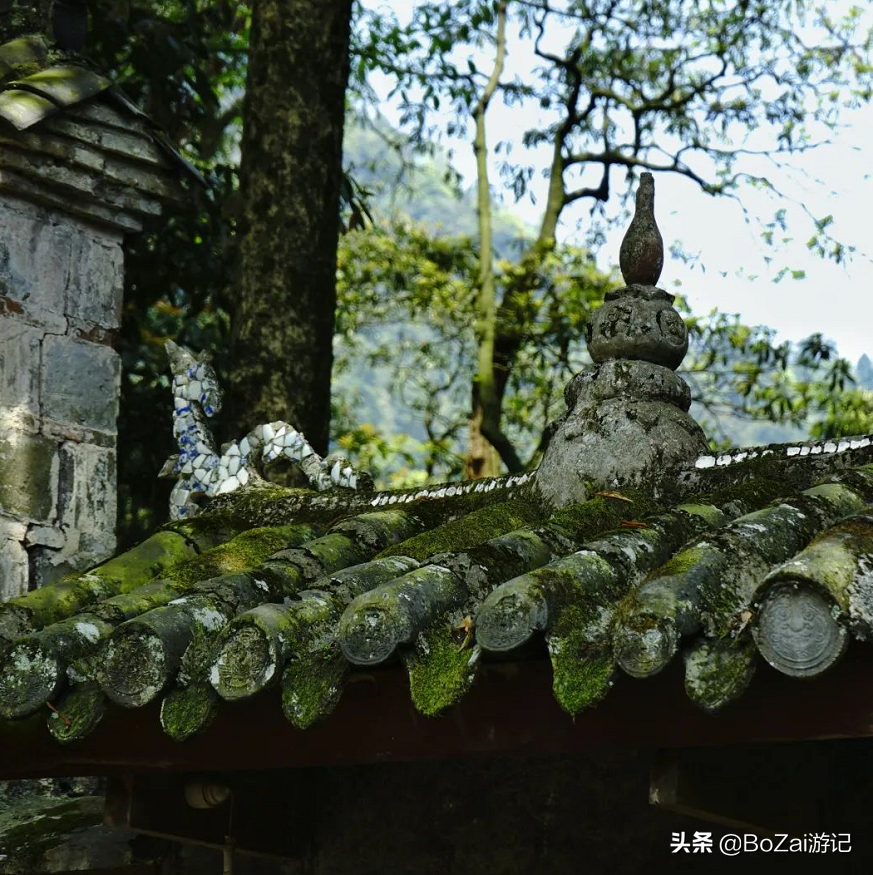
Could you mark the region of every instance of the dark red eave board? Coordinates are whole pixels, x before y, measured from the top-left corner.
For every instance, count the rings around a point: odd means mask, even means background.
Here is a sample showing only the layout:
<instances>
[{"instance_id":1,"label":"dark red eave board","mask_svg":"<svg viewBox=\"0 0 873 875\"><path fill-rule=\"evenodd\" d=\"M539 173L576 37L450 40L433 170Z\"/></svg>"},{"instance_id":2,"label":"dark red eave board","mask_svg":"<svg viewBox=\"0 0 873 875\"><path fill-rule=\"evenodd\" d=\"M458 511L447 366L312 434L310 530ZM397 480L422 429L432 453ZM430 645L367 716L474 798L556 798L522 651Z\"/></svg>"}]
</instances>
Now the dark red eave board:
<instances>
[{"instance_id":1,"label":"dark red eave board","mask_svg":"<svg viewBox=\"0 0 873 875\"><path fill-rule=\"evenodd\" d=\"M640 681L621 676L602 705L573 719L552 698L550 665L543 660L486 664L470 693L442 718L423 718L410 703L406 675L399 667L353 675L335 712L323 723L304 731L295 729L283 718L276 690L239 704L223 703L213 724L200 736L180 744L165 736L160 726L157 705L131 710L112 706L95 731L81 742L62 747L47 734L41 714L10 730L0 731L0 778L306 767L487 755L582 752L599 747L653 748L740 744L873 736L873 650L856 644L846 659L829 673L812 680L791 680L762 665L745 696L713 717L700 711L684 695L681 663L656 678Z\"/></svg>"}]
</instances>

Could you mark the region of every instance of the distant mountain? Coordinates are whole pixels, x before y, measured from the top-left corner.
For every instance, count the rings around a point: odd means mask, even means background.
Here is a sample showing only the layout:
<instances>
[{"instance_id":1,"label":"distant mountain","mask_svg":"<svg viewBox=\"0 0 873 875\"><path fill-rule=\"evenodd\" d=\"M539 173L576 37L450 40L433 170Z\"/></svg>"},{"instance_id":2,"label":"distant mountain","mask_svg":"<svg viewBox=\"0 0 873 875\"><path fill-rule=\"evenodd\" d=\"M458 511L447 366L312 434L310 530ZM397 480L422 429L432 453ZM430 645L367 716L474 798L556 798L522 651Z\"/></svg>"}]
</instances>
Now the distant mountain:
<instances>
[{"instance_id":1,"label":"distant mountain","mask_svg":"<svg viewBox=\"0 0 873 875\"><path fill-rule=\"evenodd\" d=\"M392 128L384 117L366 121L352 116L347 119L344 140L344 165L354 180L374 194L369 203L375 214L386 218L405 216L422 223L432 232L477 238L478 232L475 190L462 189L444 149L435 144L427 153L416 152L404 144L403 135ZM535 232L507 209L496 209L493 218L495 252L500 258L515 258Z\"/></svg>"},{"instance_id":2,"label":"distant mountain","mask_svg":"<svg viewBox=\"0 0 873 875\"><path fill-rule=\"evenodd\" d=\"M867 354L863 354L858 361L855 370L855 377L859 388L869 389L873 389L873 363Z\"/></svg>"}]
</instances>

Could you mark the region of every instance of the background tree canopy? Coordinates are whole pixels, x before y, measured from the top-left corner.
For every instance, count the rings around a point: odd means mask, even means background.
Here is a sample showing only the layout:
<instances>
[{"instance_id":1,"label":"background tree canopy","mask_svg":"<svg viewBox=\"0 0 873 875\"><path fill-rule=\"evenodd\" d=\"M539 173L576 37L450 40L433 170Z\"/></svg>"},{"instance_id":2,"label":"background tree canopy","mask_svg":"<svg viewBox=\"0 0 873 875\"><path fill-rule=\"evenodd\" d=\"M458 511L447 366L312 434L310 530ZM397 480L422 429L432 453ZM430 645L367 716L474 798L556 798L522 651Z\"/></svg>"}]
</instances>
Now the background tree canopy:
<instances>
[{"instance_id":1,"label":"background tree canopy","mask_svg":"<svg viewBox=\"0 0 873 875\"><path fill-rule=\"evenodd\" d=\"M750 173L745 162L752 155L782 156L814 147L819 130L837 127L841 111L871 96L870 39L858 10L828 13L833 4L742 0L563 0L457 0L395 6L356 3L353 7L343 175L334 167L341 199L330 440L384 483L412 483L535 466L562 401L565 380L587 362L584 339L588 316L618 279L593 259L607 225L627 215L606 205L625 200L639 169L682 175L713 196L743 198L750 185L776 187L774 180ZM257 99L269 118L270 94L245 95L252 6L213 0L104 2L93 12L90 53L161 124L208 178L209 184L128 249L126 310L120 348L125 367L120 428L121 538L133 541L162 517L167 489L155 476L172 445L163 340L170 338L213 353L220 373L230 374L230 315L240 290L238 241L252 228L253 210L281 209L281 204L246 201L238 181L244 105ZM820 335L792 344L775 342L775 332L722 313L688 314L693 344L682 371L694 389L698 415L716 445L871 431L870 373L856 373ZM539 169L548 176L548 196L531 228L499 204L501 190L523 198ZM496 100L514 105L520 121L515 142L493 141L488 118ZM837 260L847 258L846 246L831 238L828 217L811 216L810 249ZM476 159L476 179L459 179L442 139L464 137ZM562 239L562 219L589 207L583 245ZM248 88L296 89L301 82L254 78ZM273 265L274 275L306 276L299 263ZM294 0L293 13L317 15L323 4ZM306 328L315 355L331 356L329 345ZM763 222L772 243L780 230L780 214ZM527 52L532 64L521 72L506 61ZM225 422L227 434L247 431L255 422ZM379 113L387 93L392 102L394 124ZM271 3L254 0L256 18ZM242 351L249 363L257 336Z\"/></svg>"}]
</instances>

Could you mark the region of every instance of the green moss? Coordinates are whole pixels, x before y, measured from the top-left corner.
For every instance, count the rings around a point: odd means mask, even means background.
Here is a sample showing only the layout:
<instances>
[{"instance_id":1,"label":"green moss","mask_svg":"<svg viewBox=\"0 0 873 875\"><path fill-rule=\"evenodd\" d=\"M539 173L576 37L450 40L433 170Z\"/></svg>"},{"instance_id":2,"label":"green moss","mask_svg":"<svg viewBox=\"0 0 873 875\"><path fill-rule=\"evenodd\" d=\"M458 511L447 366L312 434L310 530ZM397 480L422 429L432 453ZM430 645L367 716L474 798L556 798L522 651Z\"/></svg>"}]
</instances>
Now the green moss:
<instances>
[{"instance_id":1,"label":"green moss","mask_svg":"<svg viewBox=\"0 0 873 875\"><path fill-rule=\"evenodd\" d=\"M118 591L115 582L109 582L94 574L87 574L77 577L69 577L12 600L0 607L1 612L18 613L27 618L26 623L30 630L38 629L78 613L101 599L114 595Z\"/></svg>"},{"instance_id":2,"label":"green moss","mask_svg":"<svg viewBox=\"0 0 873 875\"><path fill-rule=\"evenodd\" d=\"M159 574L162 570L188 558L194 554L194 548L181 534L167 531L158 531L143 542L125 553L108 561L92 572L107 580L114 580L118 582L119 592L126 592L143 585Z\"/></svg>"},{"instance_id":3,"label":"green moss","mask_svg":"<svg viewBox=\"0 0 873 875\"><path fill-rule=\"evenodd\" d=\"M170 521L162 526L160 530L177 534L184 538L200 552L210 549L230 540L249 526L227 513L212 513L208 511L194 517Z\"/></svg>"},{"instance_id":4,"label":"green moss","mask_svg":"<svg viewBox=\"0 0 873 875\"><path fill-rule=\"evenodd\" d=\"M624 591L623 583L606 560L595 554L578 554L535 570L529 573L539 583L541 595L549 601L553 629L561 633L565 622L577 626L595 622L604 603L612 605ZM585 578L590 576L598 582L595 586L585 585ZM590 567L590 575L584 573Z\"/></svg>"},{"instance_id":5,"label":"green moss","mask_svg":"<svg viewBox=\"0 0 873 875\"><path fill-rule=\"evenodd\" d=\"M740 640L727 639L698 641L686 654L686 665L685 688L690 700L708 712L715 712L739 697L749 685L755 670L757 653L751 638L747 635Z\"/></svg>"},{"instance_id":6,"label":"green moss","mask_svg":"<svg viewBox=\"0 0 873 875\"><path fill-rule=\"evenodd\" d=\"M364 561L371 555L367 550L348 535L337 532L332 532L312 542L307 545L307 554L316 559L323 573L326 573Z\"/></svg>"},{"instance_id":7,"label":"green moss","mask_svg":"<svg viewBox=\"0 0 873 875\"><path fill-rule=\"evenodd\" d=\"M355 541L373 551L385 549L409 538L422 530L422 522L401 507L384 510L371 510L343 520L331 526L331 533L340 533L352 537Z\"/></svg>"},{"instance_id":8,"label":"green moss","mask_svg":"<svg viewBox=\"0 0 873 875\"><path fill-rule=\"evenodd\" d=\"M106 697L95 682L72 686L55 704L56 710L51 712L46 721L51 734L61 743L69 743L83 738L93 730L102 718L105 712Z\"/></svg>"},{"instance_id":9,"label":"green moss","mask_svg":"<svg viewBox=\"0 0 873 875\"><path fill-rule=\"evenodd\" d=\"M191 640L182 657L179 669L179 678L184 684L189 684L206 679L208 670L215 658L220 641L220 636L205 629L199 623L195 623L192 628L192 635Z\"/></svg>"},{"instance_id":10,"label":"green moss","mask_svg":"<svg viewBox=\"0 0 873 875\"><path fill-rule=\"evenodd\" d=\"M348 670L348 664L342 656L338 646L333 645L320 651L291 660L286 665L282 679L282 708L286 717L297 729L305 729L327 717L334 709L342 693L343 682Z\"/></svg>"},{"instance_id":11,"label":"green moss","mask_svg":"<svg viewBox=\"0 0 873 875\"><path fill-rule=\"evenodd\" d=\"M826 479L840 480L864 490L873 488L870 479L872 466L863 466L838 473L827 479L820 469L795 458L787 459L779 454L779 446L774 446L775 453L769 456L732 464L720 469L712 469L706 473L706 481L726 484L710 492L706 496L694 497L700 501L706 501L721 506L728 505L731 501L741 504L740 514L744 514L779 498L808 488L814 484ZM686 486L683 498L691 498ZM810 462L823 457L807 457Z\"/></svg>"},{"instance_id":12,"label":"green moss","mask_svg":"<svg viewBox=\"0 0 873 875\"><path fill-rule=\"evenodd\" d=\"M446 620L433 624L419 635L411 652L405 654L404 659L409 676L411 697L415 708L425 716L437 716L459 700L467 692L474 680L476 667L481 651L478 645L470 646L469 635L463 630L453 629Z\"/></svg>"},{"instance_id":13,"label":"green moss","mask_svg":"<svg viewBox=\"0 0 873 875\"><path fill-rule=\"evenodd\" d=\"M687 573L706 557L709 551L706 547L700 545L696 545L687 548L677 553L661 567L657 571L657 577L678 576Z\"/></svg>"},{"instance_id":14,"label":"green moss","mask_svg":"<svg viewBox=\"0 0 873 875\"><path fill-rule=\"evenodd\" d=\"M645 516L658 511L660 507L650 499L633 490L623 490L616 494L623 497L596 496L585 502L567 506L550 517L541 528L547 531L553 531L577 544L581 544L612 529L618 528L624 519L638 520Z\"/></svg>"},{"instance_id":15,"label":"green moss","mask_svg":"<svg viewBox=\"0 0 873 875\"><path fill-rule=\"evenodd\" d=\"M218 696L207 683L200 682L184 687L178 687L171 691L163 700L160 713L161 723L165 733L176 741L183 741L206 729L213 720L218 708Z\"/></svg>"},{"instance_id":16,"label":"green moss","mask_svg":"<svg viewBox=\"0 0 873 875\"><path fill-rule=\"evenodd\" d=\"M712 637L720 637L729 633L735 621L736 614L748 605L754 593L755 581L763 576L763 570L783 562L805 546L823 521L820 511L825 505L825 498L804 495L788 502L774 503L759 511L744 515L741 519L746 536L730 540L727 547L722 543L722 553L727 571L721 574L719 564L702 576L698 589L700 610L703 616L705 632Z\"/></svg>"},{"instance_id":17,"label":"green moss","mask_svg":"<svg viewBox=\"0 0 873 875\"><path fill-rule=\"evenodd\" d=\"M540 514L533 504L517 500L511 500L483 507L399 543L382 551L377 558L395 555L400 555L423 561L433 554L444 552L456 552L469 549L493 538L516 529L532 525L540 519ZM411 509L417 511L414 505Z\"/></svg>"},{"instance_id":18,"label":"green moss","mask_svg":"<svg viewBox=\"0 0 873 875\"><path fill-rule=\"evenodd\" d=\"M182 588L166 580L158 579L130 592L104 600L93 608L93 612L104 621L117 624L126 620L143 614L155 608L163 606L179 596L182 592Z\"/></svg>"},{"instance_id":19,"label":"green moss","mask_svg":"<svg viewBox=\"0 0 873 875\"><path fill-rule=\"evenodd\" d=\"M171 584L180 588L187 588L202 580L252 569L279 550L297 546L315 537L316 531L309 525L298 524L285 526L270 526L251 529L238 535L230 541L193 558L176 564L165 571L164 576Z\"/></svg>"},{"instance_id":20,"label":"green moss","mask_svg":"<svg viewBox=\"0 0 873 875\"><path fill-rule=\"evenodd\" d=\"M302 522L329 525L373 509L371 504L372 494L348 492L337 503L325 502L325 494L305 490L271 486L265 488L242 490L214 499L204 517L210 516L217 522L230 520L237 524L252 526L275 525ZM518 487L511 490L505 489L415 500L418 488L391 491L398 500L392 507L400 507L418 517L428 529L505 499L511 495L521 501L529 502L527 489Z\"/></svg>"},{"instance_id":21,"label":"green moss","mask_svg":"<svg viewBox=\"0 0 873 875\"><path fill-rule=\"evenodd\" d=\"M158 532L131 550L83 574L70 575L54 583L12 600L0 607L0 614L7 614L17 627L17 634L35 630L73 616L99 601L142 586L162 571L180 562L193 561L185 558L193 554L193 547L181 536L171 532Z\"/></svg>"},{"instance_id":22,"label":"green moss","mask_svg":"<svg viewBox=\"0 0 873 875\"><path fill-rule=\"evenodd\" d=\"M700 497L697 501L710 503L719 506L724 506L734 502L742 507L740 513L745 513L761 507L785 494L786 484L778 479L767 476L754 476L748 480L717 490ZM771 466L768 459L750 462L753 466L757 462L769 471Z\"/></svg>"},{"instance_id":23,"label":"green moss","mask_svg":"<svg viewBox=\"0 0 873 875\"><path fill-rule=\"evenodd\" d=\"M727 521L724 513L718 508L711 504L699 503L687 503L678 505L676 509L702 518L708 527L714 529L719 527Z\"/></svg>"},{"instance_id":24,"label":"green moss","mask_svg":"<svg viewBox=\"0 0 873 875\"><path fill-rule=\"evenodd\" d=\"M550 637L549 647L553 673L553 693L557 702L569 715L576 716L584 710L595 706L604 699L612 685L612 679L615 673L615 663L608 648L597 648L573 634L562 638Z\"/></svg>"}]
</instances>

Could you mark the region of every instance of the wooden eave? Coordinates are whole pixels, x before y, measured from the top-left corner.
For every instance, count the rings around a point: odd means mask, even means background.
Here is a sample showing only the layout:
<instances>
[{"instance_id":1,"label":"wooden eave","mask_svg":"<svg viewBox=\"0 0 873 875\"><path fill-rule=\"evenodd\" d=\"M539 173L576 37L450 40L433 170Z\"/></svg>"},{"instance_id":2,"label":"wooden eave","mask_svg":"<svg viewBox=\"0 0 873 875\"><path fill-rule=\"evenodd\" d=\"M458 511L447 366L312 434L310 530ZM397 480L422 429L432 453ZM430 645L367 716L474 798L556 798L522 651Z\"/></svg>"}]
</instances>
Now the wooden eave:
<instances>
[{"instance_id":1,"label":"wooden eave","mask_svg":"<svg viewBox=\"0 0 873 875\"><path fill-rule=\"evenodd\" d=\"M40 726L42 715L0 729L0 779L54 776L212 772L360 764L489 755L584 753L606 748L646 749L808 741L873 736L873 653L857 644L844 661L824 676L805 681L786 678L763 664L746 695L714 717L697 709L684 694L682 667L675 664L661 676L641 682L622 677L604 704L574 720L561 710L552 696L550 666L545 659L487 664L472 691L442 718L423 718L410 702L406 673L396 666L371 672L348 686L335 712L321 724L306 730L297 730L285 720L270 693L240 705L223 704L214 722L204 734L182 744L172 740L161 730L157 705L128 710L112 707L96 730L80 742L62 747Z\"/></svg>"}]
</instances>

